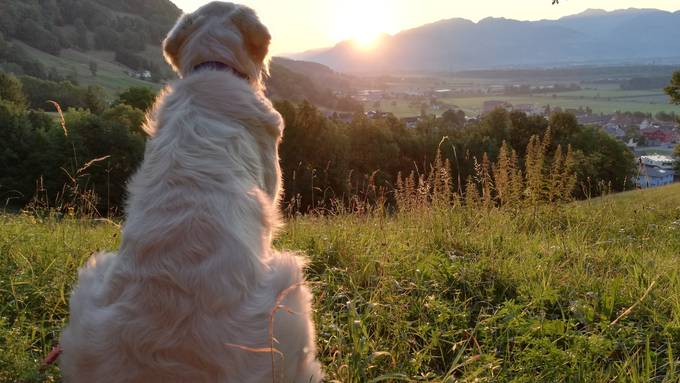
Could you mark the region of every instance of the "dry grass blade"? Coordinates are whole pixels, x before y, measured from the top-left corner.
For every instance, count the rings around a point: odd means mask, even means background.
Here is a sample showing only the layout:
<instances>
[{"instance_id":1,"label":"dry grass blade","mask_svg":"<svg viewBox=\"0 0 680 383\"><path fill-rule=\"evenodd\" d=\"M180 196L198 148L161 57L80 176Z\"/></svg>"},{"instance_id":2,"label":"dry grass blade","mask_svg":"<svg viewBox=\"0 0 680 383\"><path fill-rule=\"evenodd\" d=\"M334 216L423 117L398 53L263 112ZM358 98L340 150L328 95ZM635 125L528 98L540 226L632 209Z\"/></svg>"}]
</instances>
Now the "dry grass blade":
<instances>
[{"instance_id":1,"label":"dry grass blade","mask_svg":"<svg viewBox=\"0 0 680 383\"><path fill-rule=\"evenodd\" d=\"M655 280L651 282L649 286L644 293L640 298L638 298L640 299L627 309L621 314L613 321L609 325L612 326L619 322L622 319L630 314L646 297L651 291L655 285L656 284L656 280Z\"/></svg>"},{"instance_id":2,"label":"dry grass blade","mask_svg":"<svg viewBox=\"0 0 680 383\"><path fill-rule=\"evenodd\" d=\"M53 104L55 107L60 117L60 123L63 130L65 136L68 136L68 131L66 127L65 119L60 105L58 102L52 100L48 100L47 102Z\"/></svg>"},{"instance_id":3,"label":"dry grass blade","mask_svg":"<svg viewBox=\"0 0 680 383\"><path fill-rule=\"evenodd\" d=\"M96 163L107 159L111 157L110 155L106 155L98 158L93 159L84 164L82 167L77 170L76 174L80 174L86 170L92 165Z\"/></svg>"}]
</instances>

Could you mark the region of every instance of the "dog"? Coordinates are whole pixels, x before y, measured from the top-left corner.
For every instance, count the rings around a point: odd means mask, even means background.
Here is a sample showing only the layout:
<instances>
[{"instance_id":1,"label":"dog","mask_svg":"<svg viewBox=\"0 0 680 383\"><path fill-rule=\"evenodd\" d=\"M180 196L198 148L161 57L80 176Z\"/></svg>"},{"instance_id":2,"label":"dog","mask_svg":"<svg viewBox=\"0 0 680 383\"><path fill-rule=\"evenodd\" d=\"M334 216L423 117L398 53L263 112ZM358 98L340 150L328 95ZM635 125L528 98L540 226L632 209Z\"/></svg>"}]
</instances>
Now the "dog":
<instances>
[{"instance_id":1,"label":"dog","mask_svg":"<svg viewBox=\"0 0 680 383\"><path fill-rule=\"evenodd\" d=\"M70 319L60 338L62 353L59 362L66 383L121 382L131 383L216 382L320 382L323 378L321 366L317 359L311 305L312 296L302 277L305 261L293 253L272 251L272 239L280 222L278 206L281 185L278 149L284 122L264 94L263 78L266 74L270 34L251 8L230 3L213 2L181 17L163 42L164 56L181 78L167 87L148 116L143 128L150 134L142 164L130 180L120 248L117 253L97 253L79 270L78 283L70 298Z\"/></svg>"}]
</instances>

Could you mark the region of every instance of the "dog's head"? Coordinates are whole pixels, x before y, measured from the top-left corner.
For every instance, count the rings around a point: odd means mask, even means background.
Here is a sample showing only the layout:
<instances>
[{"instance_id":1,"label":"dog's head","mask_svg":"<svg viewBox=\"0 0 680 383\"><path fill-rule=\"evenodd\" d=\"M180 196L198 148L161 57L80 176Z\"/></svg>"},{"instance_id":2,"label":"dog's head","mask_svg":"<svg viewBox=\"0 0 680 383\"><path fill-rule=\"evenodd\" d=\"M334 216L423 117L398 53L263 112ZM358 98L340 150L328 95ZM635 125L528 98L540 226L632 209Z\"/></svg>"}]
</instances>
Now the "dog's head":
<instances>
[{"instance_id":1,"label":"dog's head","mask_svg":"<svg viewBox=\"0 0 680 383\"><path fill-rule=\"evenodd\" d=\"M206 62L220 62L228 65L247 76L253 84L260 86L263 74L267 71L266 58L271 37L266 27L261 23L253 10L245 6L231 3L215 1L203 6L191 14L183 15L169 33L163 43L164 54L167 61L180 76L185 76L192 72L196 66Z\"/></svg>"}]
</instances>

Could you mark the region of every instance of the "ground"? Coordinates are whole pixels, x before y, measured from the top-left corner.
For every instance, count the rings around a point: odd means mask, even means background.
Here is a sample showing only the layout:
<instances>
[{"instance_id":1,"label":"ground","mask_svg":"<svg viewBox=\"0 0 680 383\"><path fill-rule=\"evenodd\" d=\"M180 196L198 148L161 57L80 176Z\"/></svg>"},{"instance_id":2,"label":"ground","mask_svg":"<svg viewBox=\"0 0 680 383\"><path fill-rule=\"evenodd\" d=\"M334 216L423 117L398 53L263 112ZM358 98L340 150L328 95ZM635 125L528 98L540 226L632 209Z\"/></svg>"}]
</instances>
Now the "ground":
<instances>
[{"instance_id":1,"label":"ground","mask_svg":"<svg viewBox=\"0 0 680 383\"><path fill-rule=\"evenodd\" d=\"M662 188L631 192L558 206L543 206L484 211L461 208L421 208L394 214L303 216L289 220L275 247L304 251L311 260L308 274L315 296L316 320L320 357L330 379L343 382L413 381L542 382L678 382L680 373L680 183ZM116 222L8 214L0 217L0 382L59 381L58 369L39 370L39 361L49 352L66 320L68 294L76 278L76 269L93 251L117 248L120 229Z\"/></svg>"}]
</instances>

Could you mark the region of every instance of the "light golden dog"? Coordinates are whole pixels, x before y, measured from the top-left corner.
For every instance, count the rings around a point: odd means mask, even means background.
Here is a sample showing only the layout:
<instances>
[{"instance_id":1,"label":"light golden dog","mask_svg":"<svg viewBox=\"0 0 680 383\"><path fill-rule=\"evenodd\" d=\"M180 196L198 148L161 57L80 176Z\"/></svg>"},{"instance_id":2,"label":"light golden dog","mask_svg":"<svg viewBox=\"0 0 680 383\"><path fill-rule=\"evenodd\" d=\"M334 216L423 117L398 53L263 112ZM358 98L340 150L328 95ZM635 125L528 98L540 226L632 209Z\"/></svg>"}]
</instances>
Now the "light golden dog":
<instances>
[{"instance_id":1,"label":"light golden dog","mask_svg":"<svg viewBox=\"0 0 680 383\"><path fill-rule=\"evenodd\" d=\"M70 300L70 321L61 338L62 355L59 363L66 383L274 382L320 382L323 376L316 355L311 309L311 295L303 280L304 261L292 254L272 251L271 240L279 221L277 204L281 183L277 148L283 131L282 120L262 91L270 34L251 9L230 3L214 2L181 17L164 42L165 57L182 78L165 91L144 126L150 137L141 167L131 180L121 247L117 253L96 253L80 271L78 284Z\"/></svg>"}]
</instances>

